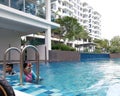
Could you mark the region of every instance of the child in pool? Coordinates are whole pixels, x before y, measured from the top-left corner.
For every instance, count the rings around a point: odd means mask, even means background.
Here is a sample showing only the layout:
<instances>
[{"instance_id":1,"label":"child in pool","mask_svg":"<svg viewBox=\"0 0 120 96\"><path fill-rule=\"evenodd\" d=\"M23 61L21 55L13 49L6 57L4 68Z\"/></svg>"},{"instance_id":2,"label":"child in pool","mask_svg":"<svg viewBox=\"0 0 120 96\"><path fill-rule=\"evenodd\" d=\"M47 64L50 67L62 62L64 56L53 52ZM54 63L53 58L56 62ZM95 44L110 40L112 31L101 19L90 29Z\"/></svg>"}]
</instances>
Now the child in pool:
<instances>
[{"instance_id":1,"label":"child in pool","mask_svg":"<svg viewBox=\"0 0 120 96\"><path fill-rule=\"evenodd\" d=\"M24 69L23 68L24 74L24 81L28 82L32 82L36 80L37 76L36 75L32 70L32 64L30 63L24 63L23 67Z\"/></svg>"},{"instance_id":2,"label":"child in pool","mask_svg":"<svg viewBox=\"0 0 120 96\"><path fill-rule=\"evenodd\" d=\"M13 64L6 64L6 75L13 75L17 73L14 71L13 70Z\"/></svg>"}]
</instances>

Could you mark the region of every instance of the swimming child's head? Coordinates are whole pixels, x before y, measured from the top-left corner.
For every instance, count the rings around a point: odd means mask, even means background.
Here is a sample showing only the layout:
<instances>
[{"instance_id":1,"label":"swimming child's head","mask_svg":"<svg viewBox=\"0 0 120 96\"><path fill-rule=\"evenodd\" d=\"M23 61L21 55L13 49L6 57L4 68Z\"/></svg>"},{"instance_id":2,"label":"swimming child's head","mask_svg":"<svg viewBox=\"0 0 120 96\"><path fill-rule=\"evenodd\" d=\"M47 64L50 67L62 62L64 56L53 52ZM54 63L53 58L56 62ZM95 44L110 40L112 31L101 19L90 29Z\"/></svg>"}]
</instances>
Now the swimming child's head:
<instances>
[{"instance_id":1,"label":"swimming child's head","mask_svg":"<svg viewBox=\"0 0 120 96\"><path fill-rule=\"evenodd\" d=\"M8 64L10 63L6 64L6 72L11 72L13 68L13 64Z\"/></svg>"},{"instance_id":2,"label":"swimming child's head","mask_svg":"<svg viewBox=\"0 0 120 96\"><path fill-rule=\"evenodd\" d=\"M31 72L32 64L30 63L26 63L26 62L23 64L24 72L27 74Z\"/></svg>"}]
</instances>

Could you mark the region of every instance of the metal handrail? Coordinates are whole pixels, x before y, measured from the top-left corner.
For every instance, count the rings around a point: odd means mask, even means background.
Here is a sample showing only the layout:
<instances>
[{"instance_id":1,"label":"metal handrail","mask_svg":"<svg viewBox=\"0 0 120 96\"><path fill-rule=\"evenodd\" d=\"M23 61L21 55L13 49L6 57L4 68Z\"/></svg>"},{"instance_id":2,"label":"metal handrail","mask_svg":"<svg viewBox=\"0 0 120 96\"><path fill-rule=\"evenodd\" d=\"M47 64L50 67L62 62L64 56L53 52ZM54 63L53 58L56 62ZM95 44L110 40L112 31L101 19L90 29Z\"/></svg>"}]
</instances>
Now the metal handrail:
<instances>
[{"instance_id":1,"label":"metal handrail","mask_svg":"<svg viewBox=\"0 0 120 96\"><path fill-rule=\"evenodd\" d=\"M36 56L35 58L37 62L36 65L37 63L36 68L37 80L37 84L39 81L39 59L40 55L39 57L39 52L35 46L31 45L29 45L25 46L22 50L19 50L19 49L15 47L11 47L6 50L4 54L4 58L3 69L3 78L7 77L6 76L6 63L7 59L6 61L7 54L9 51L14 50L16 50L19 54L20 52L20 85L23 85L23 62L24 62L23 58L24 52L27 48L31 48L35 50L36 53L35 57Z\"/></svg>"},{"instance_id":2,"label":"metal handrail","mask_svg":"<svg viewBox=\"0 0 120 96\"><path fill-rule=\"evenodd\" d=\"M47 62L47 49L45 45L45 65Z\"/></svg>"},{"instance_id":3,"label":"metal handrail","mask_svg":"<svg viewBox=\"0 0 120 96\"><path fill-rule=\"evenodd\" d=\"M31 48L35 50L36 54L35 55L36 57L35 58L37 62L36 65L37 63L36 67L36 71L37 79L37 84L39 81L39 73L40 75L39 70L39 52L37 48L35 46L31 45L28 45L26 46L22 49L21 58L22 56L21 61L23 63L24 62L23 57L24 53L27 48ZM23 64L21 64L22 65L23 67Z\"/></svg>"},{"instance_id":4,"label":"metal handrail","mask_svg":"<svg viewBox=\"0 0 120 96\"><path fill-rule=\"evenodd\" d=\"M21 62L21 50L17 49L19 48L13 47L11 47L7 49L4 54L4 58L3 69L3 78L7 77L6 76L6 61L7 53L11 51L12 50L16 50L20 55L20 65L22 65ZM22 75L23 74L20 74L20 84L22 84L22 77L21 79ZM20 68L20 73L22 73L23 73L21 69Z\"/></svg>"}]
</instances>

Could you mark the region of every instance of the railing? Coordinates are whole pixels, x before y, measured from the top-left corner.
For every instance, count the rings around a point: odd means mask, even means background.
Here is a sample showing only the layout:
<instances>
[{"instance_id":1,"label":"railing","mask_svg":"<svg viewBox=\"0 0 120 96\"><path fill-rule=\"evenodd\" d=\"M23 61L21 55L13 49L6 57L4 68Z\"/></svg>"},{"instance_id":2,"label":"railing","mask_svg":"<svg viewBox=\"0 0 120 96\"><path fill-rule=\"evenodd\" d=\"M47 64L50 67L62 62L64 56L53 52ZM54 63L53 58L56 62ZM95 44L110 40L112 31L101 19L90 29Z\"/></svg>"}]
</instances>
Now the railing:
<instances>
[{"instance_id":1,"label":"railing","mask_svg":"<svg viewBox=\"0 0 120 96\"><path fill-rule=\"evenodd\" d=\"M7 60L6 60L8 52L11 52L9 51L13 50L17 51L20 55L20 60L19 58L20 62L19 60L20 64L20 85L23 85L23 68L24 58L22 57L26 54L24 54L26 49L28 48L32 48L35 52L35 60L33 61L36 61L36 65L37 63L36 68L37 82L38 84L39 80L39 56L40 58L39 53L37 49L37 48L31 45L28 45L26 46L21 50L19 50L19 49L15 47L11 47L6 50L4 54L4 59L3 72L3 76L5 79L6 75L6 67L7 61L6 63ZM9 59L10 59L10 58L9 57ZM10 60L8 60L8 61L9 61Z\"/></svg>"},{"instance_id":2,"label":"railing","mask_svg":"<svg viewBox=\"0 0 120 96\"><path fill-rule=\"evenodd\" d=\"M45 0L0 0L0 4L2 4L16 9L24 12L27 13L34 15L35 15L42 18L46 18L45 15L46 14L45 11L46 11L45 8Z\"/></svg>"},{"instance_id":3,"label":"railing","mask_svg":"<svg viewBox=\"0 0 120 96\"><path fill-rule=\"evenodd\" d=\"M4 54L4 59L3 72L3 76L5 79L6 75L6 66L7 62L6 61L8 60L6 60L8 52L11 52L9 51L13 50L17 51L20 55L20 60L19 58L20 62L19 60L20 66L20 85L22 85L23 79L22 81L23 70L22 63L21 54L21 50L17 49L19 48L13 47L11 47L7 49ZM10 58L9 57L9 59L10 59Z\"/></svg>"},{"instance_id":4,"label":"railing","mask_svg":"<svg viewBox=\"0 0 120 96\"><path fill-rule=\"evenodd\" d=\"M34 49L35 53L35 57L36 61L35 59L37 66L36 64L36 68L37 80L37 84L39 81L39 53L36 47L35 47L31 45L29 45L25 46L22 50L21 58L22 56L21 61L23 62L24 61L23 58L24 54L26 49L30 48Z\"/></svg>"}]
</instances>

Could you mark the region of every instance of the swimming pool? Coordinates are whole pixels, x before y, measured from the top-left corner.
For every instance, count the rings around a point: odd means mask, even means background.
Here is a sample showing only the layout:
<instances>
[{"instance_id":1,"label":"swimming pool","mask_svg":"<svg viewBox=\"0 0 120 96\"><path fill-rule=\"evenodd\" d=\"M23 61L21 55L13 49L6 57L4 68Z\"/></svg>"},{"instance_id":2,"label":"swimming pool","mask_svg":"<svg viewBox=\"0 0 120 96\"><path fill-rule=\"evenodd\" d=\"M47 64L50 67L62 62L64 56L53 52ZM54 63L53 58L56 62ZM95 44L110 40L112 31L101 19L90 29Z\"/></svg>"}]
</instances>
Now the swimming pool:
<instances>
[{"instance_id":1,"label":"swimming pool","mask_svg":"<svg viewBox=\"0 0 120 96\"><path fill-rule=\"evenodd\" d=\"M78 62L59 62L49 63L45 65L46 64L41 64L41 76L45 79L40 83L43 85L44 85L56 88L61 90L65 96L106 96L108 91L108 88L113 85L116 84L120 84L120 59L105 59L103 60L97 60Z\"/></svg>"},{"instance_id":2,"label":"swimming pool","mask_svg":"<svg viewBox=\"0 0 120 96\"><path fill-rule=\"evenodd\" d=\"M45 64L43 63L40 64L40 74L42 78L44 78L45 79L41 81L40 84L41 85L47 86L49 88L62 90L61 91L63 95L64 96L113 96L108 94L110 93L108 92L112 92L108 89L117 84L120 84L120 59L104 59L100 60L90 60L78 62L54 62ZM33 65L33 68L35 72L35 65ZM114 95L116 96L120 96L120 95ZM117 88L119 87L120 90L120 88L118 85ZM116 88L115 90L117 90Z\"/></svg>"}]
</instances>

